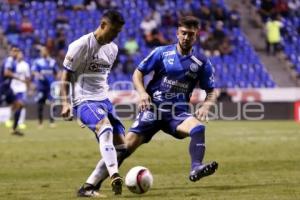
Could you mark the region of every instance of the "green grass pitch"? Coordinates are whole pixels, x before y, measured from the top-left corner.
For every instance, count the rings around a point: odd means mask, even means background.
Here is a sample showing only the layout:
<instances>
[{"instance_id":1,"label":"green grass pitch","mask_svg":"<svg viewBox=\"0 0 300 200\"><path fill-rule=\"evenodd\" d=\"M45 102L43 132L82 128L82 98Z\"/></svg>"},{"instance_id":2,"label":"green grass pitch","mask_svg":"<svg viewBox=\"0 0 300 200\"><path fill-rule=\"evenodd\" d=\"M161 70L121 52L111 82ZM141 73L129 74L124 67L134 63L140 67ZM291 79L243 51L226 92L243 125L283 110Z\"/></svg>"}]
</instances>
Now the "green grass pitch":
<instances>
[{"instance_id":1,"label":"green grass pitch","mask_svg":"<svg viewBox=\"0 0 300 200\"><path fill-rule=\"evenodd\" d=\"M195 183L188 181L189 165L188 145L189 139L177 140L163 133L157 134L149 144L144 145L127 160L121 168L121 173L123 177L131 167L139 165L148 167L154 175L154 184L151 190L143 195L132 194L124 187L123 195L117 199L182 200L202 200L289 200L300 199L300 124L291 121L231 122L214 121L207 124L206 139L207 149L205 159L207 161L215 160L219 162L219 170L212 176L203 179ZM17 137L10 135L8 130L0 124L0 200L36 200L40 199L53 200L77 199L74 192L86 179L100 158L97 144L92 133L87 129L82 129L74 122L59 122L56 128L51 129L46 126L41 131L37 127L37 122L31 120L28 124L25 137ZM116 199L112 194L108 180L103 185L102 193L108 196L107 199ZM131 121L125 123L127 128L131 125Z\"/></svg>"}]
</instances>

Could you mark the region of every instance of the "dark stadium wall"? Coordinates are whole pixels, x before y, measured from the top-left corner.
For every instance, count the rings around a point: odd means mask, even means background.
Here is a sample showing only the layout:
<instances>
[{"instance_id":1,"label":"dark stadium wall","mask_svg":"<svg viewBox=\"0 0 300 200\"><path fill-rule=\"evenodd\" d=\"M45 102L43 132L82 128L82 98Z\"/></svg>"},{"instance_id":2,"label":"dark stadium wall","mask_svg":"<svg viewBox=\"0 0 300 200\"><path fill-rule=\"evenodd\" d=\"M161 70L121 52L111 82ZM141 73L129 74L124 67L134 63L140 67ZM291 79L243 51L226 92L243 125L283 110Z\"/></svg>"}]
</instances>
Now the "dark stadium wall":
<instances>
[{"instance_id":1,"label":"dark stadium wall","mask_svg":"<svg viewBox=\"0 0 300 200\"><path fill-rule=\"evenodd\" d=\"M288 102L254 102L238 103L223 101L225 102L220 102L214 107L212 109L210 113L210 120L223 120L227 121L238 120L248 120L252 121L257 120L293 120L295 116L294 107L294 102ZM135 118L138 112L137 107L133 104L117 104L116 108L118 115L122 120L131 120ZM36 105L32 104L27 106L27 119L37 119L36 109ZM49 113L49 106L44 111L44 119L47 120ZM59 114L59 108L55 114L58 118Z\"/></svg>"}]
</instances>

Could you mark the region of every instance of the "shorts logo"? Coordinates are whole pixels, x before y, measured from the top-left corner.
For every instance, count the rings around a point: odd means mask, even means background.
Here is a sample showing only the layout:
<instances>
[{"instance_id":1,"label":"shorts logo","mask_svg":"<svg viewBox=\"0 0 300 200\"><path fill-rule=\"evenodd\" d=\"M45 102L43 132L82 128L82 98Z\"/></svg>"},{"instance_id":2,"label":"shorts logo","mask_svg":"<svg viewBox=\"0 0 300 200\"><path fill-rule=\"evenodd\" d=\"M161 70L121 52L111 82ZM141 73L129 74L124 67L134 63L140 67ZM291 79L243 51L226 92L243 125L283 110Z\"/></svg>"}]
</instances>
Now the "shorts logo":
<instances>
[{"instance_id":1,"label":"shorts logo","mask_svg":"<svg viewBox=\"0 0 300 200\"><path fill-rule=\"evenodd\" d=\"M149 121L153 121L154 119L154 113L149 111L145 111L142 115L141 121L146 121L144 122Z\"/></svg>"},{"instance_id":2,"label":"shorts logo","mask_svg":"<svg viewBox=\"0 0 300 200\"><path fill-rule=\"evenodd\" d=\"M97 112L98 114L103 115L105 114L105 111L103 109L99 108L98 107Z\"/></svg>"},{"instance_id":3,"label":"shorts logo","mask_svg":"<svg viewBox=\"0 0 300 200\"><path fill-rule=\"evenodd\" d=\"M132 125L132 126L130 127L135 128L139 125L139 121L137 119Z\"/></svg>"},{"instance_id":4,"label":"shorts logo","mask_svg":"<svg viewBox=\"0 0 300 200\"><path fill-rule=\"evenodd\" d=\"M197 64L193 63L190 65L190 70L193 72L197 72L199 68Z\"/></svg>"}]
</instances>

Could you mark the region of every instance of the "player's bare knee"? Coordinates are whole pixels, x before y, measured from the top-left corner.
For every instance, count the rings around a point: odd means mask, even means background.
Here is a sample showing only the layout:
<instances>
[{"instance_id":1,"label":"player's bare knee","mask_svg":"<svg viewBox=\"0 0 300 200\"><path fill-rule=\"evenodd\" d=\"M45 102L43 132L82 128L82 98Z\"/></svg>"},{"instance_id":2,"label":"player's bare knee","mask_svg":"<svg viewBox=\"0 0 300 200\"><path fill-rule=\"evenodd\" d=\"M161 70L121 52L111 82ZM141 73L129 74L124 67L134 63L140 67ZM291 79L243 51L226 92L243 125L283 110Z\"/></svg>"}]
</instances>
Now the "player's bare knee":
<instances>
[{"instance_id":1,"label":"player's bare knee","mask_svg":"<svg viewBox=\"0 0 300 200\"><path fill-rule=\"evenodd\" d=\"M95 132L98 138L104 142L107 142L113 144L113 128L110 123L108 119L106 118L105 118L99 122L96 126Z\"/></svg>"},{"instance_id":2,"label":"player's bare knee","mask_svg":"<svg viewBox=\"0 0 300 200\"><path fill-rule=\"evenodd\" d=\"M144 143L144 139L143 139L144 137L138 135L132 132L130 132L126 135L125 140L125 141L127 148L128 152L130 152L130 154L135 151L136 147L137 148Z\"/></svg>"},{"instance_id":3,"label":"player's bare knee","mask_svg":"<svg viewBox=\"0 0 300 200\"><path fill-rule=\"evenodd\" d=\"M104 118L96 124L95 132L98 133L103 127L104 126L111 126L110 121L109 122L108 118Z\"/></svg>"}]
</instances>

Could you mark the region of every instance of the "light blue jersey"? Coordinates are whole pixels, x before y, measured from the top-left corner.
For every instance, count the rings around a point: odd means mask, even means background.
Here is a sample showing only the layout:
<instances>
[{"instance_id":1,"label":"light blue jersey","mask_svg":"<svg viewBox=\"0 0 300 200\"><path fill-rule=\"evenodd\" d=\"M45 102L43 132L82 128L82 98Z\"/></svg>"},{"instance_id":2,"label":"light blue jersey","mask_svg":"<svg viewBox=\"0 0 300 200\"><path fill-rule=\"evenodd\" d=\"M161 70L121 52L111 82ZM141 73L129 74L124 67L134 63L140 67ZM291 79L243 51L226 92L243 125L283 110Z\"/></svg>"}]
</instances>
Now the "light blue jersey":
<instances>
[{"instance_id":1,"label":"light blue jersey","mask_svg":"<svg viewBox=\"0 0 300 200\"><path fill-rule=\"evenodd\" d=\"M138 69L145 75L154 70L154 76L147 87L147 92L152 98L152 100L157 106L163 103L169 102L170 103L188 103L192 92L198 83L200 88L206 90L210 90L215 87L212 64L203 54L197 55L193 52L191 54L183 56L177 51L176 44L159 47L155 49L139 64ZM177 109L183 110L187 110L188 106L180 105Z\"/></svg>"},{"instance_id":2,"label":"light blue jersey","mask_svg":"<svg viewBox=\"0 0 300 200\"><path fill-rule=\"evenodd\" d=\"M36 80L35 79L37 86L38 90L50 90L51 85L55 80L55 76L58 72L58 67L55 60L49 57L47 58L39 58L34 61L32 67L32 71L40 73L42 76L40 79Z\"/></svg>"}]
</instances>

